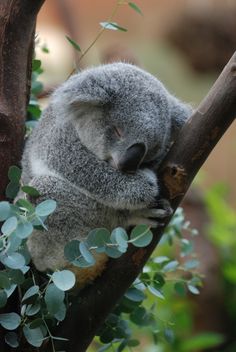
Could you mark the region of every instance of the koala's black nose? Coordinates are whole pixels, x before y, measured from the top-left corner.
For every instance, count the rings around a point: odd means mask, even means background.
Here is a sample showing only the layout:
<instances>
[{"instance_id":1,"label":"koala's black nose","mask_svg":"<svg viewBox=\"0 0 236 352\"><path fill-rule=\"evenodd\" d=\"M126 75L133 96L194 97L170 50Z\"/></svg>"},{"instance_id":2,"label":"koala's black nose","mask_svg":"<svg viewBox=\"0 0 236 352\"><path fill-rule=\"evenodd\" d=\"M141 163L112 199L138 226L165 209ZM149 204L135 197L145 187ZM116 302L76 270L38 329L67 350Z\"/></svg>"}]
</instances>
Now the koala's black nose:
<instances>
[{"instance_id":1,"label":"koala's black nose","mask_svg":"<svg viewBox=\"0 0 236 352\"><path fill-rule=\"evenodd\" d=\"M118 166L120 170L125 172L132 173L136 171L143 160L144 157L146 153L146 147L144 143L138 143L131 145L127 150L125 154L121 159L119 162Z\"/></svg>"}]
</instances>

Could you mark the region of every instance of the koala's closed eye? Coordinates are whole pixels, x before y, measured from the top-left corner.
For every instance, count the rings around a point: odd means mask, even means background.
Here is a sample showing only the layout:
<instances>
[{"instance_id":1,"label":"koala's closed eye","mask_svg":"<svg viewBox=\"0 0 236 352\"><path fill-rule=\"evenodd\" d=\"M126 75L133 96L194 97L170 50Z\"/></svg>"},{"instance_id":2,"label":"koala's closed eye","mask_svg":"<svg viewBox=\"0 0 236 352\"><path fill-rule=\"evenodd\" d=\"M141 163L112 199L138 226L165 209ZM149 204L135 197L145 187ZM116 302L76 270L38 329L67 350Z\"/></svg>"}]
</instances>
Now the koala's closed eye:
<instances>
[{"instance_id":1,"label":"koala's closed eye","mask_svg":"<svg viewBox=\"0 0 236 352\"><path fill-rule=\"evenodd\" d=\"M123 131L121 130L122 129L116 126L113 126L113 131L114 129L115 134L119 139L123 137Z\"/></svg>"}]
</instances>

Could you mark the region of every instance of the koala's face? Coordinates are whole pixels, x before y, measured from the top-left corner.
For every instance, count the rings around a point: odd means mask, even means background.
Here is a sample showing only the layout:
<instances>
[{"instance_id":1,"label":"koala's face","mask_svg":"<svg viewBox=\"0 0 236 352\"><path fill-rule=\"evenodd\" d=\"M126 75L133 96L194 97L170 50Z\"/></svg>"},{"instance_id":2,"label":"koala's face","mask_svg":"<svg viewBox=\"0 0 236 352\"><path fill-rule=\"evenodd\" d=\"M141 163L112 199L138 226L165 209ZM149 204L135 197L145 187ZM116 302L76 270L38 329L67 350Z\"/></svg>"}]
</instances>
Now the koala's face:
<instances>
[{"instance_id":1,"label":"koala's face","mask_svg":"<svg viewBox=\"0 0 236 352\"><path fill-rule=\"evenodd\" d=\"M118 63L103 66L85 71L72 78L67 84L71 83L66 91L64 87L64 93L68 92L71 109L70 114L73 119L73 123L83 144L100 159L108 162L114 167L126 172L135 172L139 166L162 158L170 137L170 117L168 101L166 97L168 93L160 82L154 77L142 70L132 65Z\"/></svg>"}]
</instances>

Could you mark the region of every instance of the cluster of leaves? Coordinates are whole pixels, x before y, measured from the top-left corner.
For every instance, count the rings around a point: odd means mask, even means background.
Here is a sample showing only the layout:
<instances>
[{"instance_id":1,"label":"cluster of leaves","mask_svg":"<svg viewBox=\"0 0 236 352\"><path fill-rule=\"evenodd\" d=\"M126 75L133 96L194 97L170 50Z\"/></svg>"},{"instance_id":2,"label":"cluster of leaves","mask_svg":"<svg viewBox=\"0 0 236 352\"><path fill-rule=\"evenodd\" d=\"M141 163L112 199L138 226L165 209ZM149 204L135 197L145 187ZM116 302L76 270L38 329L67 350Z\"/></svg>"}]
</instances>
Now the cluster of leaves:
<instances>
[{"instance_id":1,"label":"cluster of leaves","mask_svg":"<svg viewBox=\"0 0 236 352\"><path fill-rule=\"evenodd\" d=\"M158 344L163 339L170 344L174 344L175 336L172 321L164 321L159 318L159 314L157 310L157 299L165 300L165 291L170 285L178 296L184 297L188 291L194 294L198 294L201 286L201 279L197 269L199 263L195 257L193 242L192 237L197 236L197 231L190 228L189 223L185 221L182 208L179 208L174 216L163 237L162 244L168 243L172 244L177 241L180 245L180 260L173 260L167 256L154 256L150 258L142 273L128 290L116 308L109 316L103 327L98 334L100 342L104 344L99 350L99 352L110 350L120 352L128 348L134 347L140 344L139 340L133 338L132 326L136 326L140 328L148 327L152 334L154 344ZM190 239L186 239L186 231L190 233ZM152 302L150 305L150 297L153 297Z\"/></svg>"},{"instance_id":2,"label":"cluster of leaves","mask_svg":"<svg viewBox=\"0 0 236 352\"><path fill-rule=\"evenodd\" d=\"M229 326L233 327L228 329L227 334L228 336L232 335L232 346L230 345L227 350L231 352L236 349L235 337L236 309L236 259L235 255L236 249L236 239L235 235L236 229L236 218L235 209L231 206L227 200L229 193L229 189L226 184L218 183L208 189L208 190L205 194L205 201L210 221L208 228L208 234L210 239L214 244L218 250L220 262L219 268L222 279L222 288L224 289L223 293L225 296L224 303L228 313L228 317L231 322Z\"/></svg>"},{"instance_id":3,"label":"cluster of leaves","mask_svg":"<svg viewBox=\"0 0 236 352\"><path fill-rule=\"evenodd\" d=\"M127 251L129 243L137 247L145 247L152 241L153 235L150 229L147 225L137 225L131 232L130 237L127 236L126 230L120 227L115 228L111 233L105 228L100 228L90 231L85 241L74 240L69 242L65 247L64 253L67 260L72 264L79 267L87 267L91 266L95 264L94 252L99 253L104 253L108 256L112 258L117 258Z\"/></svg>"},{"instance_id":4,"label":"cluster of leaves","mask_svg":"<svg viewBox=\"0 0 236 352\"><path fill-rule=\"evenodd\" d=\"M40 194L32 186L20 186L21 170L14 166L9 169L10 186L7 188L12 198L16 196L15 192L21 190L14 205L7 201L0 202L0 221L2 221L0 241L0 260L4 268L0 274L0 308L4 307L11 296L18 289L20 300L20 312L11 312L0 314L0 325L8 331L5 336L5 340L11 347L15 348L19 346L22 333L28 343L35 347L40 347L45 339L51 339L52 349L55 352L54 339L62 339L52 335L51 329L65 318L67 306L65 302L71 301L66 292L73 288L75 284L75 276L70 270L63 270L48 274L43 280L30 266L30 256L27 250L26 243L34 228L40 230L48 230L45 222L48 216L53 213L56 208L56 202L52 200L46 200L34 206L25 196L36 197ZM105 350L118 343L117 351L122 351L126 346L133 347L139 344L139 341L132 338L132 332L127 320L140 327L151 325L155 339L160 332L170 341L173 337L173 333L168 324L172 323L166 323L164 329L157 328L155 304L148 309L143 305L147 297L146 292L164 300L163 289L169 274L179 270L187 271L196 267L198 263L192 259L182 264L165 256L160 256L150 260L146 266L145 270L126 293L119 305L109 317L100 333L100 341L106 345L100 350ZM129 237L124 229L119 227L110 232L104 228L95 229L91 231L85 241L72 240L65 247L65 256L73 265L83 268L94 265L95 261L93 253L106 253L109 257L118 258L125 252L130 244L139 247L145 247L151 242L153 235L148 226L140 225L134 228ZM182 256L189 255L193 247L181 234L181 228L188 229L188 225L184 220L182 211L178 210L171 224L168 228L165 236L169 241L178 235L183 244L181 252ZM185 289L184 285L193 293L198 293L197 287L200 283L198 276L194 276L190 279L171 279L176 281L175 290L181 295Z\"/></svg>"},{"instance_id":5,"label":"cluster of leaves","mask_svg":"<svg viewBox=\"0 0 236 352\"><path fill-rule=\"evenodd\" d=\"M41 110L40 105L38 100L38 96L42 93L43 93L43 85L39 78L40 76L43 72L41 60L34 58L32 64L31 89L31 93L29 102L27 110L27 119L26 123L27 133L26 135L30 133L37 123L37 122L41 115ZM42 52L46 53L50 53L46 45L42 45L41 48Z\"/></svg>"}]
</instances>

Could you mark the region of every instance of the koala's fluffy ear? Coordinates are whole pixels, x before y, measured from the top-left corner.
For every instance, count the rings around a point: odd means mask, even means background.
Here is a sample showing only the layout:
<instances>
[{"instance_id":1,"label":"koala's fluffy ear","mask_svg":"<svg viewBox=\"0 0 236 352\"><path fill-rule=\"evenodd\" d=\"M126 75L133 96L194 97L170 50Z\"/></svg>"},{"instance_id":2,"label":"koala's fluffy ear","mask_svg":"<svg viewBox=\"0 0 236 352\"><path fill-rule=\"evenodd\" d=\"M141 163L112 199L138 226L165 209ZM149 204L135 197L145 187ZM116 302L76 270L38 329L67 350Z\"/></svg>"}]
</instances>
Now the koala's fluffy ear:
<instances>
[{"instance_id":1,"label":"koala's fluffy ear","mask_svg":"<svg viewBox=\"0 0 236 352\"><path fill-rule=\"evenodd\" d=\"M172 140L175 139L175 138L179 131L192 114L193 110L191 106L182 102L176 98L172 96L171 98L170 105L171 112L170 110L171 118L171 136Z\"/></svg>"}]
</instances>

